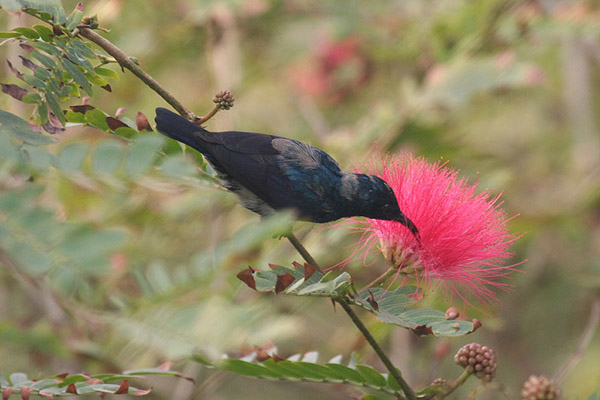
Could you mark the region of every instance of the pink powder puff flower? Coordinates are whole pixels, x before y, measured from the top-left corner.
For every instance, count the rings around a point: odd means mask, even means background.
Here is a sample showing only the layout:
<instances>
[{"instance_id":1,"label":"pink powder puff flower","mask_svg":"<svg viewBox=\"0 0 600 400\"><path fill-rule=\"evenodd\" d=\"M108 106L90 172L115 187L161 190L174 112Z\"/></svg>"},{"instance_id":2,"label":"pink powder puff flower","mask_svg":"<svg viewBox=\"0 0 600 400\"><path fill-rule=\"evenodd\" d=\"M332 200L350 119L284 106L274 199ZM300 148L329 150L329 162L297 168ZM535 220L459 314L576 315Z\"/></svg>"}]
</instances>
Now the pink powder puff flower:
<instances>
[{"instance_id":1,"label":"pink powder puff flower","mask_svg":"<svg viewBox=\"0 0 600 400\"><path fill-rule=\"evenodd\" d=\"M494 197L487 191L476 193L477 185L469 185L466 180L458 177L458 173L438 162L431 164L424 159L405 154L400 156L386 157L380 168L371 167L370 173L375 174L385 180L394 189L401 211L418 226L420 241L404 226L398 222L369 219L351 219L357 230L364 232L351 258L361 254L364 260L373 250L374 245L378 245L389 265L403 275L414 275L421 286L428 286L431 278L438 280L441 287L453 299L457 297L471 305L470 298L474 298L484 307L499 303L493 288L507 290L511 285L498 281L515 271L516 264L504 267L502 263L512 255L508 247L516 239L508 230L507 224L509 220L500 208L499 195Z\"/></svg>"}]
</instances>

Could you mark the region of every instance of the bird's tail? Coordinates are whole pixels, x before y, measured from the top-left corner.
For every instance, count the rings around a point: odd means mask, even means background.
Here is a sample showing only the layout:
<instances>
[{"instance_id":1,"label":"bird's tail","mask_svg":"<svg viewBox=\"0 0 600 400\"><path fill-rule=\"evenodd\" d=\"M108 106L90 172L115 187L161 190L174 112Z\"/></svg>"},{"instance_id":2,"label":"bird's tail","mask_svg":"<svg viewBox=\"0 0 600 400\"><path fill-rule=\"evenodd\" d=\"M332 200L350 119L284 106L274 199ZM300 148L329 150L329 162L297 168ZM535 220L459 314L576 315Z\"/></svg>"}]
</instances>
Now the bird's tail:
<instances>
[{"instance_id":1,"label":"bird's tail","mask_svg":"<svg viewBox=\"0 0 600 400\"><path fill-rule=\"evenodd\" d=\"M199 150L199 141L196 137L195 133L200 132L205 132L205 129L181 116L164 108L156 108L156 115L155 120L157 130L162 134Z\"/></svg>"}]
</instances>

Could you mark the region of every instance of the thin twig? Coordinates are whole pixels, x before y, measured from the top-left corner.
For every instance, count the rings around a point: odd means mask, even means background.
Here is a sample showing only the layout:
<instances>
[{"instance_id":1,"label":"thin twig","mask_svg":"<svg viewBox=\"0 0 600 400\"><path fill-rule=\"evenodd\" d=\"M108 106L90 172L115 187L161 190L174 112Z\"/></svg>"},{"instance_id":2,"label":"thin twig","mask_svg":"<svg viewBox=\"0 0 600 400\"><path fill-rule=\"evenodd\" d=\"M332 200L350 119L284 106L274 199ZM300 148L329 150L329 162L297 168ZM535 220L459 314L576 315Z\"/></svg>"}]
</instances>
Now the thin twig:
<instances>
[{"instance_id":1,"label":"thin twig","mask_svg":"<svg viewBox=\"0 0 600 400\"><path fill-rule=\"evenodd\" d=\"M384 272L384 273L380 275L374 280L365 286L360 289L359 292L361 292L386 281L387 279L393 275L398 272L398 270L393 268L389 268L389 269Z\"/></svg>"},{"instance_id":2,"label":"thin twig","mask_svg":"<svg viewBox=\"0 0 600 400\"><path fill-rule=\"evenodd\" d=\"M346 300L338 299L337 301L348 315L352 321L354 323L378 356L386 368L401 387L405 395L407 400L416 400L417 397L414 391L402 377L400 371L395 367L369 331L349 305Z\"/></svg>"},{"instance_id":3,"label":"thin twig","mask_svg":"<svg viewBox=\"0 0 600 400\"><path fill-rule=\"evenodd\" d=\"M295 235L292 232L285 236L287 237L290 242L307 263L311 265L318 271L324 274L324 272L314 258L310 254Z\"/></svg>"},{"instance_id":4,"label":"thin twig","mask_svg":"<svg viewBox=\"0 0 600 400\"><path fill-rule=\"evenodd\" d=\"M447 386L446 390L444 390L443 394L441 394L435 397L435 399L441 399L445 398L453 392L459 387L463 385L466 381L472 374L472 373L465 370L452 384Z\"/></svg>"},{"instance_id":5,"label":"thin twig","mask_svg":"<svg viewBox=\"0 0 600 400\"><path fill-rule=\"evenodd\" d=\"M120 49L111 42L88 27L84 26L79 26L80 35L86 38L99 46L116 59L122 68L128 69L148 86L158 94L180 114L191 121L195 120L195 115L184 106L169 92L157 81L145 71Z\"/></svg>"},{"instance_id":6,"label":"thin twig","mask_svg":"<svg viewBox=\"0 0 600 400\"><path fill-rule=\"evenodd\" d=\"M559 384L566 376L577 364L583 356L593 337L600 322L600 294L596 294L592 305L588 322L582 334L578 345L567 361L565 363L553 377L553 381Z\"/></svg>"}]
</instances>

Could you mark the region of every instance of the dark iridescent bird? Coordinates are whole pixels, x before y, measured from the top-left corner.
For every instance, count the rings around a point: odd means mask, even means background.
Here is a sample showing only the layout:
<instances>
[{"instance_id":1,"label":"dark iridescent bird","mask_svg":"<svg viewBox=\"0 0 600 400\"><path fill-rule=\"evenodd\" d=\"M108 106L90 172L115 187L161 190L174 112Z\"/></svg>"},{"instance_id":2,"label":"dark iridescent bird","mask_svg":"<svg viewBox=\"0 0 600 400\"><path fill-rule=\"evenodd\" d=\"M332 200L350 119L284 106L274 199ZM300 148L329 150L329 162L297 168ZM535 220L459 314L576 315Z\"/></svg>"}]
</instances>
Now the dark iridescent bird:
<instances>
[{"instance_id":1,"label":"dark iridescent bird","mask_svg":"<svg viewBox=\"0 0 600 400\"><path fill-rule=\"evenodd\" d=\"M164 108L157 108L155 122L160 133L190 146L200 152L219 174L224 187L237 194L245 207L263 216L269 215L276 210L291 209L296 211L300 219L320 223L330 222L345 217L361 216L376 219L397 221L405 226L418 238L418 231L414 223L403 214L398 205L396 197L390 186L378 176L343 172L333 158L323 151L305 143L282 137L256 133L240 132L211 132Z\"/></svg>"}]
</instances>

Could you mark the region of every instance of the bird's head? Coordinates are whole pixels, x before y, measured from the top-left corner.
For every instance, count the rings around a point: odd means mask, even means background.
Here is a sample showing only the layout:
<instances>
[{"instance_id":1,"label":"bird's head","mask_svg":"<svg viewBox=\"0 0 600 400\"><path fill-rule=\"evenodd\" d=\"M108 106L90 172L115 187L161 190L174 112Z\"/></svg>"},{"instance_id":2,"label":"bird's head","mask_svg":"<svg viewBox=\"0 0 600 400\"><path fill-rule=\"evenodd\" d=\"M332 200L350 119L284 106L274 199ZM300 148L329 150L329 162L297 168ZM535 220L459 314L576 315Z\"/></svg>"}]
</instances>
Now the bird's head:
<instances>
[{"instance_id":1,"label":"bird's head","mask_svg":"<svg viewBox=\"0 0 600 400\"><path fill-rule=\"evenodd\" d=\"M400 209L395 193L388 183L375 175L355 174L355 175L360 183L358 188L359 192L358 196L361 200L360 216L362 216L374 219L396 221L407 227L418 240L419 234L416 226Z\"/></svg>"}]
</instances>

